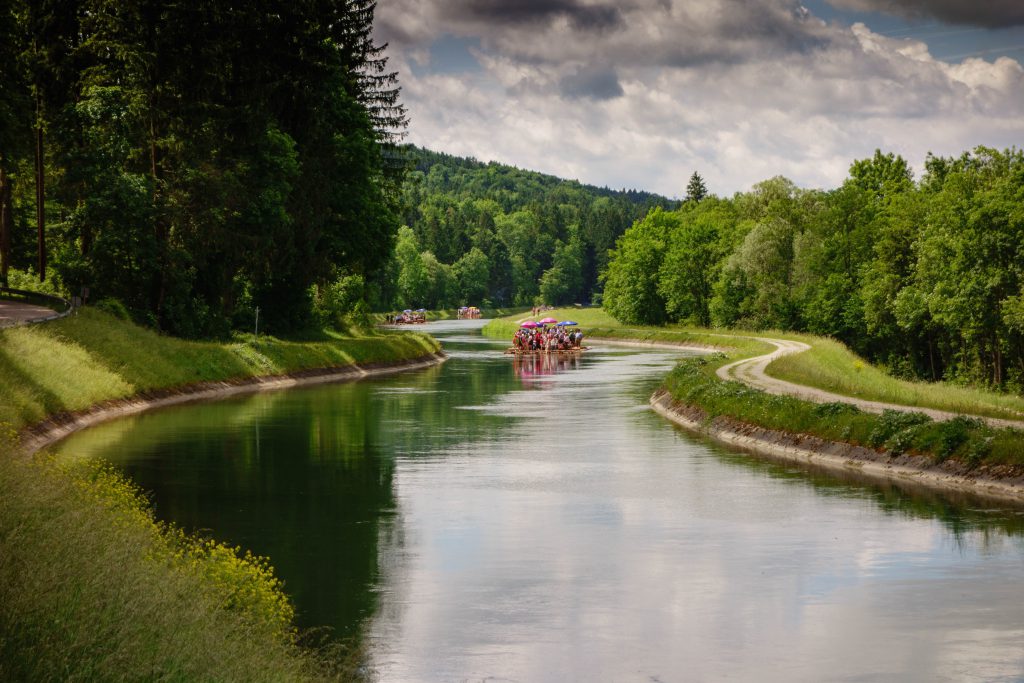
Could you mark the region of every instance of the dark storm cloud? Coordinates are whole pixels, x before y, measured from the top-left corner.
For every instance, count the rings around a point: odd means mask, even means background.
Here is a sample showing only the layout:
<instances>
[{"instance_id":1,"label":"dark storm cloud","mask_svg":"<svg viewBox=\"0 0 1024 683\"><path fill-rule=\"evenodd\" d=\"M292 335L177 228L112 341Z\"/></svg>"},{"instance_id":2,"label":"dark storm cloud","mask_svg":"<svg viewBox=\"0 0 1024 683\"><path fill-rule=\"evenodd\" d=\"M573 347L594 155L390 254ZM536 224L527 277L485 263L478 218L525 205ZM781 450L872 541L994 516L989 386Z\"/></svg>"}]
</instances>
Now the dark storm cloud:
<instances>
[{"instance_id":1,"label":"dark storm cloud","mask_svg":"<svg viewBox=\"0 0 1024 683\"><path fill-rule=\"evenodd\" d=\"M566 76L560 82L562 93L567 97L574 99L608 100L621 97L624 93L614 69L585 69Z\"/></svg>"},{"instance_id":2,"label":"dark storm cloud","mask_svg":"<svg viewBox=\"0 0 1024 683\"><path fill-rule=\"evenodd\" d=\"M862 11L875 11L910 19L933 18L947 23L972 25L990 28L997 28L1024 25L1024 1L1019 0L827 0L833 7Z\"/></svg>"},{"instance_id":3,"label":"dark storm cloud","mask_svg":"<svg viewBox=\"0 0 1024 683\"><path fill-rule=\"evenodd\" d=\"M618 27L622 24L622 13L613 5L597 5L583 4L575 0L460 0L450 4L446 10L447 14L463 20L479 21L499 29L503 26L547 24L558 18L566 18L574 29L585 32L599 32Z\"/></svg>"}]
</instances>

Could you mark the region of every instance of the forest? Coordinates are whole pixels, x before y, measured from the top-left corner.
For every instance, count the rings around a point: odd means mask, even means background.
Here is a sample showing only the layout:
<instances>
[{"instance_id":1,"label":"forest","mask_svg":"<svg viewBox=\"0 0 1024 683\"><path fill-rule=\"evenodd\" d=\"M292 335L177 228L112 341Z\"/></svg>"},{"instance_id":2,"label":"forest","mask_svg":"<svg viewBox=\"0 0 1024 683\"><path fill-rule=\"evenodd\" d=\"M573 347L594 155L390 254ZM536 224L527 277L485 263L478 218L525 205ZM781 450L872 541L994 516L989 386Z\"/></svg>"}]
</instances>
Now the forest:
<instances>
[{"instance_id":1,"label":"forest","mask_svg":"<svg viewBox=\"0 0 1024 683\"><path fill-rule=\"evenodd\" d=\"M30 270L34 286L76 295L88 291L90 300L117 299L137 321L185 337L223 336L234 326L250 323L257 305L268 329L284 330L311 325L338 308L337 282L377 273L389 257L399 223L400 184L406 166L394 146L407 123L395 76L372 37L373 0L296 0L290 3L144 0L0 0L0 266L3 283Z\"/></svg>"},{"instance_id":2,"label":"forest","mask_svg":"<svg viewBox=\"0 0 1024 683\"><path fill-rule=\"evenodd\" d=\"M602 279L604 308L627 324L685 323L762 330L804 331L836 338L897 376L982 384L1022 392L1024 385L1024 156L1018 149L1000 150L981 147L957 157L928 156L918 181L903 158L877 151L872 158L854 161L842 186L830 191L800 189L783 177L772 178L730 198L707 197L686 202L676 211L654 210L619 238Z\"/></svg>"},{"instance_id":3,"label":"forest","mask_svg":"<svg viewBox=\"0 0 1024 683\"><path fill-rule=\"evenodd\" d=\"M627 228L653 208L676 208L679 203L651 193L632 190L613 191L497 163L485 163L410 146L402 148L411 165L402 190L403 221L392 257L370 288L376 308L448 308L461 305L489 306L590 303L599 291L599 275L606 268L609 251Z\"/></svg>"},{"instance_id":4,"label":"forest","mask_svg":"<svg viewBox=\"0 0 1024 683\"><path fill-rule=\"evenodd\" d=\"M229 5L211 0L0 0L0 281L114 301L137 321L183 337L219 337L249 325L258 306L266 330L284 331L331 323L354 311L511 305L601 303L621 322L803 331L835 337L897 376L974 382L1021 391L1024 386L1024 164L1021 151L979 148L956 157L928 156L919 180L902 157L881 153L852 163L847 179L835 190L808 190L778 176L726 199L708 194L696 173L681 203L650 193L594 187L543 174L398 144L407 123L396 76L372 38L373 0L317 0Z\"/></svg>"}]
</instances>

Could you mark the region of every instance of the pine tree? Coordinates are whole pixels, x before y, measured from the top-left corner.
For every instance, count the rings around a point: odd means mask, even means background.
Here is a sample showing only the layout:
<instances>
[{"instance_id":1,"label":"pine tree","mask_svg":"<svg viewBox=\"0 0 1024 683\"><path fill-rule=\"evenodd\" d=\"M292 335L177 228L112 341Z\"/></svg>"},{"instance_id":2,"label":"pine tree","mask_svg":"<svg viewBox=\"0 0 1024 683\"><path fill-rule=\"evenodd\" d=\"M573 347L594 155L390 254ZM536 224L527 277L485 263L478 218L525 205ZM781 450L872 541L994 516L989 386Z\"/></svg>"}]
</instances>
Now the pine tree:
<instances>
[{"instance_id":1,"label":"pine tree","mask_svg":"<svg viewBox=\"0 0 1024 683\"><path fill-rule=\"evenodd\" d=\"M687 187L686 201L700 202L707 194L707 188L701 176L695 171L689 181Z\"/></svg>"}]
</instances>

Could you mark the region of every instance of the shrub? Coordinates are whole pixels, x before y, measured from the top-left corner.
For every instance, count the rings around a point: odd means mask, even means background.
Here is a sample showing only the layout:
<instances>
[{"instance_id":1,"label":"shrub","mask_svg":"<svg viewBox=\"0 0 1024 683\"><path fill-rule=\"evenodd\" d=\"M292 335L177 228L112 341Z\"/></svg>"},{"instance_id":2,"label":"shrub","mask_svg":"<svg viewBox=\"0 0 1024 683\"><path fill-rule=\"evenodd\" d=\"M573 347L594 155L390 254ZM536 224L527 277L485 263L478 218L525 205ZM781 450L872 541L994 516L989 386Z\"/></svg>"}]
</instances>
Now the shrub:
<instances>
[{"instance_id":1,"label":"shrub","mask_svg":"<svg viewBox=\"0 0 1024 683\"><path fill-rule=\"evenodd\" d=\"M877 419L868 437L869 444L873 447L881 447L891 440L897 433L909 430L920 425L931 422L931 418L922 413L891 410L884 410Z\"/></svg>"},{"instance_id":2,"label":"shrub","mask_svg":"<svg viewBox=\"0 0 1024 683\"><path fill-rule=\"evenodd\" d=\"M109 314L123 321L129 321L131 318L129 311L121 301L115 298L106 298L99 301L94 304L96 308Z\"/></svg>"}]
</instances>

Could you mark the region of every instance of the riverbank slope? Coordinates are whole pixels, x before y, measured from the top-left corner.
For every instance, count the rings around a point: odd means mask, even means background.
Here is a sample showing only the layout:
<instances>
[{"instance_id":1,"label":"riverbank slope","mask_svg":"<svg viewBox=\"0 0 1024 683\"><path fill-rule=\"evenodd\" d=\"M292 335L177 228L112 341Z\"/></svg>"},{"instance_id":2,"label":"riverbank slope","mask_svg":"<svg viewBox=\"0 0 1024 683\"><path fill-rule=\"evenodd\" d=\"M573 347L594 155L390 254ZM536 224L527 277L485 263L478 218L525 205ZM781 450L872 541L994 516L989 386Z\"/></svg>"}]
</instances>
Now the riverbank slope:
<instances>
[{"instance_id":1,"label":"riverbank slope","mask_svg":"<svg viewBox=\"0 0 1024 683\"><path fill-rule=\"evenodd\" d=\"M292 625L293 608L266 560L204 538L193 537L156 520L145 497L118 474L95 464L60 465L45 457L19 456L74 428L129 411L243 391L353 378L443 360L437 341L415 332L344 335L323 331L300 339L238 338L229 342L193 342L163 336L98 310L86 308L74 316L43 325L0 330L0 566L0 680L152 678L228 680L284 680L350 677L359 655L307 649Z\"/></svg>"}]
</instances>

